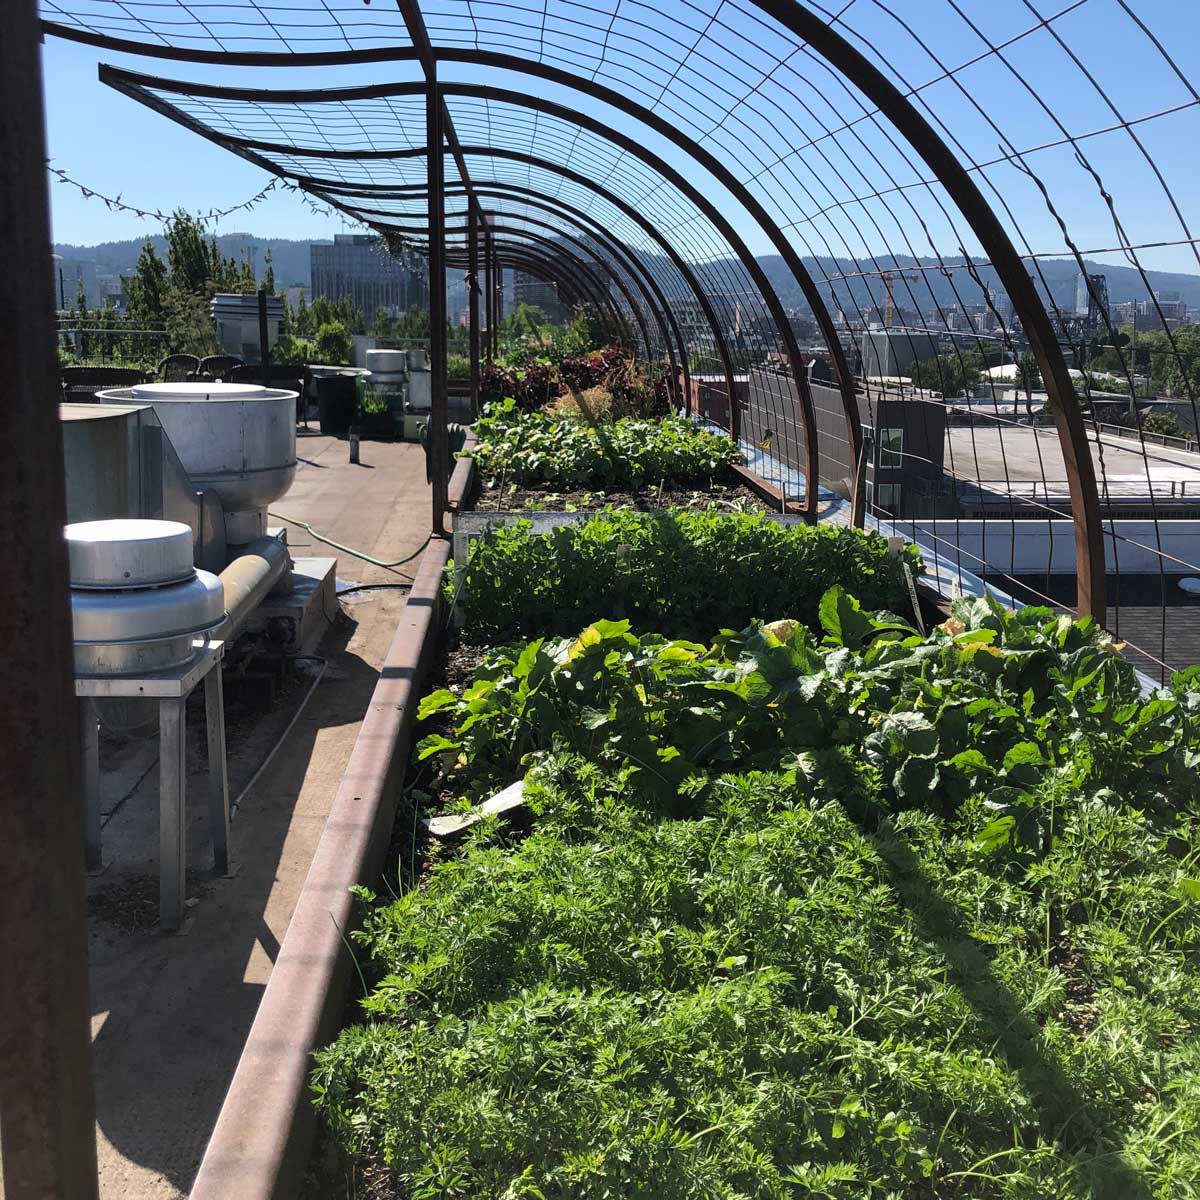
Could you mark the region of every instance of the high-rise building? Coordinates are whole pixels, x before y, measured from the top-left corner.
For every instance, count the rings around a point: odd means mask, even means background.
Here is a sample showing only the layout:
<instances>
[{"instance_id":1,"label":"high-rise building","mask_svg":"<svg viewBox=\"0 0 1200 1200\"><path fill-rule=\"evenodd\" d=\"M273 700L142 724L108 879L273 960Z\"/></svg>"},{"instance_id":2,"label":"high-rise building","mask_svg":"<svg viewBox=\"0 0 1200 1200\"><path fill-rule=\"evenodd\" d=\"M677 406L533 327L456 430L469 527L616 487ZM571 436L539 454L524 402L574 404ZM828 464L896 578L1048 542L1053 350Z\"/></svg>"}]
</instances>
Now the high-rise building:
<instances>
[{"instance_id":1,"label":"high-rise building","mask_svg":"<svg viewBox=\"0 0 1200 1200\"><path fill-rule=\"evenodd\" d=\"M1086 274L1081 272L1077 280L1076 293L1076 316L1086 319L1087 327L1093 329L1102 325L1109 311L1109 296L1106 276L1102 274Z\"/></svg>"},{"instance_id":2,"label":"high-rise building","mask_svg":"<svg viewBox=\"0 0 1200 1200\"><path fill-rule=\"evenodd\" d=\"M541 309L548 321L557 324L563 324L567 318L566 308L560 300L555 286L519 272L514 272L513 281L514 306L525 304Z\"/></svg>"},{"instance_id":3,"label":"high-rise building","mask_svg":"<svg viewBox=\"0 0 1200 1200\"><path fill-rule=\"evenodd\" d=\"M312 298L323 296L333 300L349 295L369 323L381 308L393 319L413 307L428 308L429 298L425 260L412 252L390 253L375 235L337 234L332 244L313 243L310 248Z\"/></svg>"},{"instance_id":4,"label":"high-rise building","mask_svg":"<svg viewBox=\"0 0 1200 1200\"><path fill-rule=\"evenodd\" d=\"M75 309L81 290L88 308L100 308L103 300L95 261L67 258L55 254L54 292L57 307L61 309Z\"/></svg>"}]
</instances>

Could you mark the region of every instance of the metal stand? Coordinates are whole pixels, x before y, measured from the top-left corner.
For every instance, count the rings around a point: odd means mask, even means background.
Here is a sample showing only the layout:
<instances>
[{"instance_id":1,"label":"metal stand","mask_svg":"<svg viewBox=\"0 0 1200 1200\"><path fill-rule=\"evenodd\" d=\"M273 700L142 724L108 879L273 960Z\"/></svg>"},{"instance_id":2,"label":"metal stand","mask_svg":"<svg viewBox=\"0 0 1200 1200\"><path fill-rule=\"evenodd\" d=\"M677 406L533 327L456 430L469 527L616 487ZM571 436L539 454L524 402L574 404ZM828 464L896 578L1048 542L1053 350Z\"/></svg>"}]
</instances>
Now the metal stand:
<instances>
[{"instance_id":1,"label":"metal stand","mask_svg":"<svg viewBox=\"0 0 1200 1200\"><path fill-rule=\"evenodd\" d=\"M164 930L177 930L182 923L186 899L186 702L199 683L204 681L209 769L209 822L215 873L229 874L229 799L224 724L223 690L220 666L224 651L224 641L194 642L198 655L191 662L175 670L141 676L77 676L74 688L79 699L81 740L83 748L86 847L88 871L102 870L97 701L112 698L138 698L159 700L160 754L160 923Z\"/></svg>"}]
</instances>

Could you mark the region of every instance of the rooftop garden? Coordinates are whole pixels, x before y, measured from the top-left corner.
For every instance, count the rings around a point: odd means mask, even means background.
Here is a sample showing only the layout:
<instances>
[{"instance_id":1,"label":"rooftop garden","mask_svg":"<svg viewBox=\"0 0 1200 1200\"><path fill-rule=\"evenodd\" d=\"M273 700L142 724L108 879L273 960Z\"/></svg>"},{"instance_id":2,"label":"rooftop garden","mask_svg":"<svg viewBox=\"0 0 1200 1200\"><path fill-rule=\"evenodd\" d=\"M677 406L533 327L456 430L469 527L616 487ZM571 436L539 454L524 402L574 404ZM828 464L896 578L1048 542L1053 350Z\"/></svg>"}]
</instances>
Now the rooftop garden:
<instances>
[{"instance_id":1,"label":"rooftop garden","mask_svg":"<svg viewBox=\"0 0 1200 1200\"><path fill-rule=\"evenodd\" d=\"M363 893L367 920L356 937L366 986L360 1020L319 1056L313 1080L319 1109L367 1194L406 1197L1172 1197L1200 1187L1198 1020L1200 673L1176 677L1173 689L1149 699L1106 634L1053 612L964 599L927 635L913 626L902 566L919 567L913 549L891 555L884 539L845 529L786 527L761 516L670 511L608 514L542 536L517 523L480 541L454 600L464 619L447 684L426 696L412 804L465 810L517 780L525 780L523 818L507 825L486 817L451 851L423 852L411 812L388 900Z\"/></svg>"},{"instance_id":2,"label":"rooftop garden","mask_svg":"<svg viewBox=\"0 0 1200 1200\"><path fill-rule=\"evenodd\" d=\"M562 354L564 338L541 345L521 344L500 363L487 365L482 375L480 394L485 413L476 425L479 440L471 452L480 475L476 507L482 510L590 510L616 504L647 510L665 505L763 511L769 506L732 470L745 460L727 436L702 428L673 411L665 368L642 365L616 346Z\"/></svg>"}]
</instances>

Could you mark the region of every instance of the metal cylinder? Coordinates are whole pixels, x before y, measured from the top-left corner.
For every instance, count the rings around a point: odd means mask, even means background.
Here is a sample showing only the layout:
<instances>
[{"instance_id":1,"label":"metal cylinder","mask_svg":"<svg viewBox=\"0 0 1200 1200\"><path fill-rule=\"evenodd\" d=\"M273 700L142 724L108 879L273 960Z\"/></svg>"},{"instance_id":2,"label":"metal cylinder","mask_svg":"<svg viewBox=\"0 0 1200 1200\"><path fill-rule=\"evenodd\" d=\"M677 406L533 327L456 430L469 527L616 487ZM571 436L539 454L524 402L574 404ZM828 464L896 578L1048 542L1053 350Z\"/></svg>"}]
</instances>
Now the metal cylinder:
<instances>
[{"instance_id":1,"label":"metal cylinder","mask_svg":"<svg viewBox=\"0 0 1200 1200\"><path fill-rule=\"evenodd\" d=\"M71 570L71 596L75 673L91 675L137 675L181 666L194 655L193 640L209 632L222 618L225 607L221 583L213 574L193 569L191 528L178 522L119 519L68 524L65 533Z\"/></svg>"},{"instance_id":2,"label":"metal cylinder","mask_svg":"<svg viewBox=\"0 0 1200 1200\"><path fill-rule=\"evenodd\" d=\"M79 522L68 525L66 533L72 587L91 589L125 589L141 587L157 587L190 579L193 575L193 537L190 527L180 522L130 518Z\"/></svg>"},{"instance_id":3,"label":"metal cylinder","mask_svg":"<svg viewBox=\"0 0 1200 1200\"><path fill-rule=\"evenodd\" d=\"M373 378L381 375L385 377L400 376L407 372L409 361L408 353L404 350L388 349L372 349L365 352L365 365L370 371Z\"/></svg>"},{"instance_id":4,"label":"metal cylinder","mask_svg":"<svg viewBox=\"0 0 1200 1200\"><path fill-rule=\"evenodd\" d=\"M244 626L248 617L291 567L291 560L285 543L276 538L262 537L241 548L240 555L219 575L224 594L225 614L214 632L214 637L230 642Z\"/></svg>"},{"instance_id":5,"label":"metal cylinder","mask_svg":"<svg viewBox=\"0 0 1200 1200\"><path fill-rule=\"evenodd\" d=\"M214 491L227 514L237 514L234 542L251 539L265 530L265 508L288 491L296 472L295 392L251 384L195 383L151 383L99 393L98 399L121 403L150 404L196 489Z\"/></svg>"}]
</instances>

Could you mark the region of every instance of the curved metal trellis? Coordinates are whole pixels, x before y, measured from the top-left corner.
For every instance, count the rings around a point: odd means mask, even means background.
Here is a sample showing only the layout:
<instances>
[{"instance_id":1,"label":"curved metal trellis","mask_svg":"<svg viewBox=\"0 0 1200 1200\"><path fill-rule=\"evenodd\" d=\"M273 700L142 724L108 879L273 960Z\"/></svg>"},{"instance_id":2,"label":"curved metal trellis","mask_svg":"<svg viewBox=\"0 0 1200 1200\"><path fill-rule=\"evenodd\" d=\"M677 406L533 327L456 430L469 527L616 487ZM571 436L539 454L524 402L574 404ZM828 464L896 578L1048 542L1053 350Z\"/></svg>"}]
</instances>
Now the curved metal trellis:
<instances>
[{"instance_id":1,"label":"curved metal trellis","mask_svg":"<svg viewBox=\"0 0 1200 1200\"><path fill-rule=\"evenodd\" d=\"M42 0L47 32L100 46L195 62L268 66L417 62L425 78L375 127L367 116L339 159L337 122L310 123L319 140L243 126L213 138L371 223L417 229L422 149L420 92L435 88L445 137L448 199L473 205L477 178L506 193L478 217L529 231L532 200L546 238L578 237L608 268L612 302L643 329L645 353L716 354L731 403L749 378L745 433L805 475L805 508L815 512L818 479L849 496L852 516L907 533L957 564L1022 596L1078 607L1121 632L1122 617L1147 622L1139 578L1156 578L1162 604L1156 649L1138 629L1144 662L1168 670L1169 584L1200 561L1169 518L1188 511L1183 488L1200 477L1187 449L1154 444L1135 416L1165 402L1196 432L1200 356L1171 301L1158 295L1148 256L1173 250L1200 263L1186 210L1196 189L1178 152L1200 118L1187 7L1151 0L1016 0L984 8L956 0L930 0L916 11L882 0L825 8L815 0L580 0L556 9L497 0L445 0L426 14L411 0L374 7L280 1L268 13L245 0L207 9L170 2L142 7L110 0ZM1115 253L1132 272L1159 340L1139 347L1141 313L1119 320L1090 260ZM786 305L795 294L816 326L812 354L829 364L825 382L808 379ZM1021 566L1017 543L1044 526L1044 569ZM1073 537L1074 593L1064 591L1057 547L1062 526ZM1137 68L1115 72L1091 29L1119 42ZM545 207L563 202L603 226L610 240ZM899 501L901 478L936 490L918 506ZM1063 263L1079 275L1082 316L1061 285ZM704 314L706 350L683 316L692 302ZM778 253L782 266L766 274L749 247ZM212 130L220 112L183 114ZM1113 425L1120 395L1127 397L1127 425ZM483 231L484 261L495 261L495 241ZM393 151L413 151L408 175ZM453 229L465 213L446 204Z\"/></svg>"}]
</instances>

